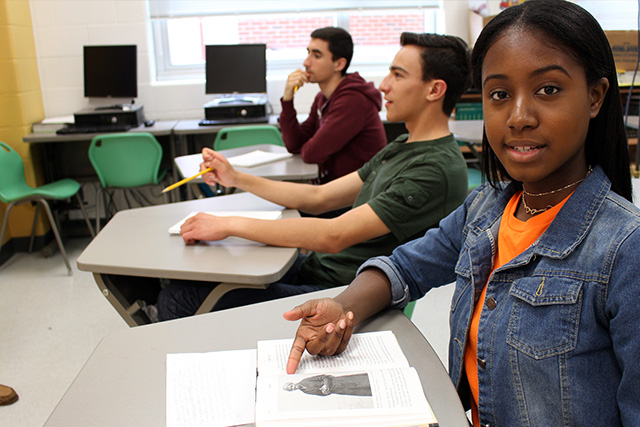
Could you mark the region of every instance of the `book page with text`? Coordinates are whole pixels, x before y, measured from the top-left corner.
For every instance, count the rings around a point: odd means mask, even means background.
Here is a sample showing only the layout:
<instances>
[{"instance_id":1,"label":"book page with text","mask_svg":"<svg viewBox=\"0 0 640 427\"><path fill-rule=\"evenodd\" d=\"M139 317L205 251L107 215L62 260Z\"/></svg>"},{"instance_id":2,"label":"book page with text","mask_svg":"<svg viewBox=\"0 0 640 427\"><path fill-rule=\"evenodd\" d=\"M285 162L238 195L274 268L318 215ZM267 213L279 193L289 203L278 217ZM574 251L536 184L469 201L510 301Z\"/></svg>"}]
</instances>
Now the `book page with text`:
<instances>
[{"instance_id":1,"label":"book page with text","mask_svg":"<svg viewBox=\"0 0 640 427\"><path fill-rule=\"evenodd\" d=\"M229 426L252 423L254 419L256 372L256 349L244 350L195 353L166 354L166 427L217 426Z\"/></svg>"},{"instance_id":2,"label":"book page with text","mask_svg":"<svg viewBox=\"0 0 640 427\"><path fill-rule=\"evenodd\" d=\"M401 349L393 332L389 331L373 332L354 334L351 339L347 348L343 353L332 356L315 356L305 353L301 359L297 372L350 371L357 369L368 369L388 367L409 367L408 362ZM284 373L290 350L294 339L284 339L282 340L258 341L258 366L259 374L275 373L277 374Z\"/></svg>"}]
</instances>

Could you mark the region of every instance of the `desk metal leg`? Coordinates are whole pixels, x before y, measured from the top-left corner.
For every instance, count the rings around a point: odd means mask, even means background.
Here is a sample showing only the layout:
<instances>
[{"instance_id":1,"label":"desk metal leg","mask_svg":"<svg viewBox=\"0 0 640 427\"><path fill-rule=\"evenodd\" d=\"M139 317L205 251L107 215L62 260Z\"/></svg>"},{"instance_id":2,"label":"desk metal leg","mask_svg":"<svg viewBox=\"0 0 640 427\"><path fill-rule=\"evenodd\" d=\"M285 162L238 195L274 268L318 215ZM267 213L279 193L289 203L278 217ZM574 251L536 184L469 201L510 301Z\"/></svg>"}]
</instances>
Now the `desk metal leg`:
<instances>
[{"instance_id":1,"label":"desk metal leg","mask_svg":"<svg viewBox=\"0 0 640 427\"><path fill-rule=\"evenodd\" d=\"M94 273L94 278L98 286L102 293L130 327L133 327L151 323L149 319L137 304L137 302L130 304L121 292L113 283L108 275L103 275L99 273Z\"/></svg>"},{"instance_id":2,"label":"desk metal leg","mask_svg":"<svg viewBox=\"0 0 640 427\"><path fill-rule=\"evenodd\" d=\"M209 313L217 302L223 295L232 290L242 288L265 289L268 287L268 284L260 285L245 284L227 283L220 283L212 290L196 312L196 315L207 313Z\"/></svg>"}]
</instances>

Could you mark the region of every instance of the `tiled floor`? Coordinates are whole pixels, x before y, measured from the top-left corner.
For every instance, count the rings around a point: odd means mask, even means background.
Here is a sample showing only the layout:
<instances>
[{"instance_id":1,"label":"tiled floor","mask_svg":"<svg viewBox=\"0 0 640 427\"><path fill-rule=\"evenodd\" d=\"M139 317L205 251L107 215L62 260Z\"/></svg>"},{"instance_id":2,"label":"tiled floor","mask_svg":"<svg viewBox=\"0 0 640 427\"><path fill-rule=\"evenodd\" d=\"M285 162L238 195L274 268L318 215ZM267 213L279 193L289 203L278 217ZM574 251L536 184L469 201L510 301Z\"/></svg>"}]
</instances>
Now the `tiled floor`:
<instances>
[{"instance_id":1,"label":"tiled floor","mask_svg":"<svg viewBox=\"0 0 640 427\"><path fill-rule=\"evenodd\" d=\"M20 400L13 405L0 407L0 426L42 426L97 344L104 336L114 331L128 327L102 295L95 283L91 273L77 271L75 260L87 243L89 239L71 239L64 243L75 272L69 277L60 253L46 259L39 252L30 254L22 253L16 254L0 268L0 383L14 387L20 396Z\"/></svg>"},{"instance_id":2,"label":"tiled floor","mask_svg":"<svg viewBox=\"0 0 640 427\"><path fill-rule=\"evenodd\" d=\"M15 387L21 399L13 405L0 407L0 426L36 427L44 424L49 415L99 342L106 334L128 327L99 291L91 274L77 270L75 259L88 243L89 239L70 239L64 243L75 272L69 277L60 254L46 259L39 253L28 254L24 253L16 254L0 268L0 383ZM434 291L417 303L412 319L423 332L442 359L446 361L448 334L448 313L452 290L450 286Z\"/></svg>"}]
</instances>

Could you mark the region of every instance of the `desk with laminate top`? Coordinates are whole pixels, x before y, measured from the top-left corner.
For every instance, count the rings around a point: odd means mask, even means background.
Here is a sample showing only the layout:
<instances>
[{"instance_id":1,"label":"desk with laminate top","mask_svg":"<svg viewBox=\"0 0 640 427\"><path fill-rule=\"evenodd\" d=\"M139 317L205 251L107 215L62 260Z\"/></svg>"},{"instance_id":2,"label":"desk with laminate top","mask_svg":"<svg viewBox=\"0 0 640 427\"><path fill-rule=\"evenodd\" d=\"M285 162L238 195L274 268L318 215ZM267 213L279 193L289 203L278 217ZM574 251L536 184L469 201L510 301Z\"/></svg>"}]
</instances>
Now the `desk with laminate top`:
<instances>
[{"instance_id":1,"label":"desk with laminate top","mask_svg":"<svg viewBox=\"0 0 640 427\"><path fill-rule=\"evenodd\" d=\"M54 132L39 132L28 134L23 137L24 142L33 144L42 143L72 142L79 141L89 141L94 137L100 133L65 134L57 134ZM152 134L155 136L166 136L171 135L174 127L179 122L176 120L168 120L166 121L157 121L151 126L147 127L142 125L130 129L125 132L147 132Z\"/></svg>"},{"instance_id":2,"label":"desk with laminate top","mask_svg":"<svg viewBox=\"0 0 640 427\"><path fill-rule=\"evenodd\" d=\"M309 299L336 295L342 288L327 290L166 322L129 329L110 334L101 341L45 423L45 427L80 426L86 427L109 426L166 426L166 355L170 353L204 352L228 350L255 349L258 340L293 338L299 322L287 322L282 317L282 313ZM445 369L433 349L412 322L398 310L387 310L360 325L355 332L392 330L409 362L418 372L424 391L441 427L456 427L469 425L459 398Z\"/></svg>"},{"instance_id":3,"label":"desk with laminate top","mask_svg":"<svg viewBox=\"0 0 640 427\"><path fill-rule=\"evenodd\" d=\"M264 125L268 124L278 126L278 116L273 115L268 117L268 122L262 123L234 124L209 125L203 126L199 125L200 120L194 119L179 120L173 128L173 133L175 137L175 148L177 156L192 154L197 150L189 142L189 138L198 135L212 135L210 147L213 148L214 135L223 128L238 126L247 126Z\"/></svg>"},{"instance_id":4,"label":"desk with laminate top","mask_svg":"<svg viewBox=\"0 0 640 427\"><path fill-rule=\"evenodd\" d=\"M473 143L474 144L480 144L482 141L484 120L449 120L449 128L455 139L460 141Z\"/></svg>"},{"instance_id":5,"label":"desk with laminate top","mask_svg":"<svg viewBox=\"0 0 640 427\"><path fill-rule=\"evenodd\" d=\"M88 157L88 149L91 140L101 133L66 134L46 133L33 133L23 136L23 142L43 149L45 176L46 182L50 182L64 178L74 178L80 180L92 179L97 181L97 177ZM168 147L167 158L174 159L173 127L177 124L177 120L156 121L153 126L147 127L143 125L130 129L126 132L148 132L157 137L164 137L168 139Z\"/></svg>"},{"instance_id":6,"label":"desk with laminate top","mask_svg":"<svg viewBox=\"0 0 640 427\"><path fill-rule=\"evenodd\" d=\"M262 210L283 210L283 218L299 217L297 210L285 210L281 207L249 193L242 193L232 195L119 211L90 243L77 259L78 269L93 273L98 286L109 301L131 327L149 322L137 304L136 281L121 282L122 275L128 277L177 279L212 282L220 282L198 312L209 312L219 297L230 290L239 287L249 287L261 289L279 280L289 269L297 257L299 249L270 246L237 238L230 238L216 242L202 242L192 245L186 245L180 235L169 235L168 229L192 212Z\"/></svg>"},{"instance_id":7,"label":"desk with laminate top","mask_svg":"<svg viewBox=\"0 0 640 427\"><path fill-rule=\"evenodd\" d=\"M288 158L253 167L236 167L237 170L246 173L275 180L298 181L304 181L318 178L319 168L317 164L310 164L303 161L300 156L296 154ZM203 161L201 153L177 157L174 160L175 164L181 177L189 177L199 173L200 163ZM268 144L262 144L219 151L227 158L259 150L274 153L287 153L286 147ZM189 182L196 183L200 183L204 182L200 176Z\"/></svg>"}]
</instances>

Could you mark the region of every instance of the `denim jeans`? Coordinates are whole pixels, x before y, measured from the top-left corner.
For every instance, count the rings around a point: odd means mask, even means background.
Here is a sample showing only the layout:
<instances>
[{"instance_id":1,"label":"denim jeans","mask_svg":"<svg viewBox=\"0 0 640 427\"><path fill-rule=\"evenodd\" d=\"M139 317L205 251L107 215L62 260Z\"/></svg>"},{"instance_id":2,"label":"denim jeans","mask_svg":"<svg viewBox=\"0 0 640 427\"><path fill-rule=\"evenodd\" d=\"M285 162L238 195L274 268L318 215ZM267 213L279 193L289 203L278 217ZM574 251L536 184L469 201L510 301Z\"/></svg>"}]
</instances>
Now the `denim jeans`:
<instances>
[{"instance_id":1,"label":"denim jeans","mask_svg":"<svg viewBox=\"0 0 640 427\"><path fill-rule=\"evenodd\" d=\"M299 255L297 260L279 282L270 284L267 289L236 289L228 292L222 296L212 309L214 311L252 304L310 292L325 289L325 287L317 285L298 284L297 276L301 265L307 255ZM175 319L194 315L197 310L208 295L217 285L217 283L179 280L171 280L161 291L158 297L158 312L160 321Z\"/></svg>"}]
</instances>

